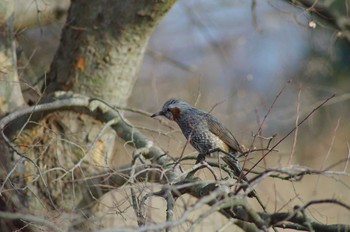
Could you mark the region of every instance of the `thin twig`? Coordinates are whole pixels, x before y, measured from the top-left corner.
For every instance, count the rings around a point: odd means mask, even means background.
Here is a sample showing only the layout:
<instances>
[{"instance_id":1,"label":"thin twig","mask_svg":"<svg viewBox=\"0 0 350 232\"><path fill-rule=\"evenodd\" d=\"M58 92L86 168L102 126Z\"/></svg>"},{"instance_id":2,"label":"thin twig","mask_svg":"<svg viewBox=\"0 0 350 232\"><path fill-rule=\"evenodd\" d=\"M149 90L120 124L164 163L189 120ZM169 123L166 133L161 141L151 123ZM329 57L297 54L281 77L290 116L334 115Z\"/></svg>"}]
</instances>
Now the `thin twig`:
<instances>
[{"instance_id":1,"label":"thin twig","mask_svg":"<svg viewBox=\"0 0 350 232\"><path fill-rule=\"evenodd\" d=\"M283 141L291 134L295 131L297 127L298 127L302 124L314 113L326 103L336 95L334 94L333 94L324 101L310 112L304 119L299 122L297 126L296 126L282 138L266 153L265 153L263 157L262 157L247 171L245 175L247 175L253 169L274 149Z\"/></svg>"},{"instance_id":2,"label":"thin twig","mask_svg":"<svg viewBox=\"0 0 350 232\"><path fill-rule=\"evenodd\" d=\"M284 91L287 86L287 84L291 83L291 81L288 81L282 88L276 96L270 106L267 112L264 116L264 117L259 126L257 133L255 133L255 135L259 135L261 132L263 126L268 116L269 115L278 99ZM248 153L245 158L243 163L242 168L244 168L246 164L249 155L249 151L254 147L255 139L256 141L256 136L255 136L249 147L249 149ZM248 171L245 175L242 171L238 179L239 182L244 176L245 176L250 172ZM262 160L263 160L270 151L269 151L264 155L260 158L260 159L255 165L255 166ZM275 147L271 148L274 149ZM250 171L252 169L251 167Z\"/></svg>"}]
</instances>

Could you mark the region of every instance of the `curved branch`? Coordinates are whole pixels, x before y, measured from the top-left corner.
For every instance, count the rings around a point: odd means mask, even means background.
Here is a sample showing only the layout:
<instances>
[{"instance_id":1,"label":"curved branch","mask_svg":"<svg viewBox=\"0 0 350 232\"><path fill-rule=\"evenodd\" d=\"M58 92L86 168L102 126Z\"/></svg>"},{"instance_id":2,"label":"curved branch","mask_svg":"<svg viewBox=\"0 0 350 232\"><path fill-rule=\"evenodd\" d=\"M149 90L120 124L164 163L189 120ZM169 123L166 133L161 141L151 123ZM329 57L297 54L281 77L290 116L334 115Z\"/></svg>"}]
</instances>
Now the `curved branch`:
<instances>
[{"instance_id":1,"label":"curved branch","mask_svg":"<svg viewBox=\"0 0 350 232\"><path fill-rule=\"evenodd\" d=\"M96 100L92 101L90 98L77 94L62 92L56 92L53 98L53 101L18 110L4 117L0 121L0 130L4 131L8 125L16 120L16 124L19 124L18 121L22 117L23 124L30 119L37 119L43 117L43 113L47 114L53 111L59 111L68 110L85 113L105 123L113 121L114 122L111 126L124 141L131 142L130 144L139 150L139 152L147 158L152 158L152 162L164 166L173 160L168 156L158 147L154 146L152 141L147 139L143 134L136 129L117 111ZM170 176L168 178L172 179L174 177ZM27 118L23 121L23 117ZM15 145L12 146L15 150Z\"/></svg>"}]
</instances>

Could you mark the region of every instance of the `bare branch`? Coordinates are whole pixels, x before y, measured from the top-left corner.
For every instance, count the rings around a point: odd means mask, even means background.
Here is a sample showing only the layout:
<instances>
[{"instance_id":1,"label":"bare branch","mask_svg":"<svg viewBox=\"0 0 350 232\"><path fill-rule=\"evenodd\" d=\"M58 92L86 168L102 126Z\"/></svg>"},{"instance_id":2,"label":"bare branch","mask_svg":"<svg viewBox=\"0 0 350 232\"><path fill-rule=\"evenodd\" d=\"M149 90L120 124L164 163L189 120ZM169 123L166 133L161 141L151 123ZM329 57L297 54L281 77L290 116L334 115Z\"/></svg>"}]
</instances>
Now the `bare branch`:
<instances>
[{"instance_id":1,"label":"bare branch","mask_svg":"<svg viewBox=\"0 0 350 232\"><path fill-rule=\"evenodd\" d=\"M20 219L24 221L33 222L37 223L51 229L53 231L61 232L60 228L59 228L53 223L40 217L38 217L33 215L20 213L2 212L0 210L0 218L7 219Z\"/></svg>"}]
</instances>

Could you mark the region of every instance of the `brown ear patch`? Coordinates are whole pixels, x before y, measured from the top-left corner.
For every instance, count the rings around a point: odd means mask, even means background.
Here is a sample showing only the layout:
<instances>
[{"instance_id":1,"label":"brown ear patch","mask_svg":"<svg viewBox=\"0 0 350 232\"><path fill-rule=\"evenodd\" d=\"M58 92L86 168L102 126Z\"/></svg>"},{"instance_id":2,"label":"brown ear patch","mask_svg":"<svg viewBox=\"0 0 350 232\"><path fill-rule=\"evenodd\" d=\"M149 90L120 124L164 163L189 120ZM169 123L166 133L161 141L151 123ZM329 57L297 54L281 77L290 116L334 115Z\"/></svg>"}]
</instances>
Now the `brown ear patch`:
<instances>
[{"instance_id":1,"label":"brown ear patch","mask_svg":"<svg viewBox=\"0 0 350 232\"><path fill-rule=\"evenodd\" d=\"M170 109L171 112L173 116L173 120L177 120L179 118L180 114L180 109L178 107L174 107Z\"/></svg>"}]
</instances>

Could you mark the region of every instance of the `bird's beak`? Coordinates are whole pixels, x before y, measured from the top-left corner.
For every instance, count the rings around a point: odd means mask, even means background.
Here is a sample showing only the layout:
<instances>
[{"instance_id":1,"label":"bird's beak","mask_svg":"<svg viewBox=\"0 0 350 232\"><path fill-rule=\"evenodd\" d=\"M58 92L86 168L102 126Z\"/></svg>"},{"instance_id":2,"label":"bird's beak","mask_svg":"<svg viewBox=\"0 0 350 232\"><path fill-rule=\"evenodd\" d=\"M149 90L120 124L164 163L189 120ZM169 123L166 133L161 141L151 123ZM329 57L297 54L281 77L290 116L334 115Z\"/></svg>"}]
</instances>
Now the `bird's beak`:
<instances>
[{"instance_id":1,"label":"bird's beak","mask_svg":"<svg viewBox=\"0 0 350 232\"><path fill-rule=\"evenodd\" d=\"M160 112L152 114L151 116L152 118L158 116L163 115L162 111L160 111Z\"/></svg>"}]
</instances>

